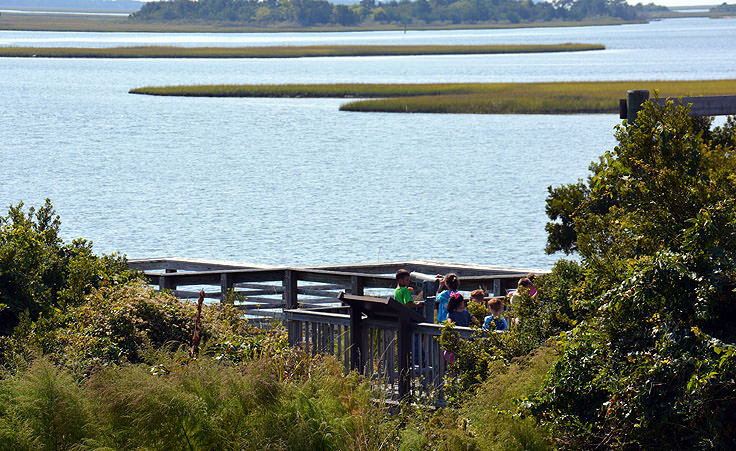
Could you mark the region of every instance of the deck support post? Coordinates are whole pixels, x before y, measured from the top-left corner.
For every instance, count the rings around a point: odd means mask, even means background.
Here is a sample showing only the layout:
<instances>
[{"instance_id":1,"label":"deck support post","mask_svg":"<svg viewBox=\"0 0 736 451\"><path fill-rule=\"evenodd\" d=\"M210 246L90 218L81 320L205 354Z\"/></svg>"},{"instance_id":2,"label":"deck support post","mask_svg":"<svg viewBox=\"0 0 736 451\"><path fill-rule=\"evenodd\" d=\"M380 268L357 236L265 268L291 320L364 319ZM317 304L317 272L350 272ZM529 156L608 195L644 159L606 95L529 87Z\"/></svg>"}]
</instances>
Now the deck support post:
<instances>
[{"instance_id":1,"label":"deck support post","mask_svg":"<svg viewBox=\"0 0 736 451\"><path fill-rule=\"evenodd\" d=\"M228 294L232 291L234 286L232 278L229 273L220 273L220 286L221 296L220 300L221 304L227 303L231 300L228 299Z\"/></svg>"},{"instance_id":2,"label":"deck support post","mask_svg":"<svg viewBox=\"0 0 736 451\"><path fill-rule=\"evenodd\" d=\"M504 295L502 286L502 280L500 279L494 279L493 282L493 287L492 291L494 296L502 296Z\"/></svg>"},{"instance_id":3,"label":"deck support post","mask_svg":"<svg viewBox=\"0 0 736 451\"><path fill-rule=\"evenodd\" d=\"M398 372L399 378L398 385L399 399L403 400L410 394L411 366L411 346L412 338L411 327L407 319L402 318L399 322L398 335Z\"/></svg>"},{"instance_id":4,"label":"deck support post","mask_svg":"<svg viewBox=\"0 0 736 451\"><path fill-rule=\"evenodd\" d=\"M282 284L283 290L283 299L286 309L298 309L298 275L296 271L287 269L284 272ZM301 343L302 336L301 324L297 321L293 321L287 320L288 341L291 346L295 346Z\"/></svg>"},{"instance_id":5,"label":"deck support post","mask_svg":"<svg viewBox=\"0 0 736 451\"><path fill-rule=\"evenodd\" d=\"M351 276L351 284L350 293L353 295L364 296L364 286L365 282L363 278L359 276Z\"/></svg>"},{"instance_id":6,"label":"deck support post","mask_svg":"<svg viewBox=\"0 0 736 451\"><path fill-rule=\"evenodd\" d=\"M362 328L362 309L356 305L352 305L350 311L350 336L351 340L350 359L350 369L362 372L364 355L363 351Z\"/></svg>"},{"instance_id":7,"label":"deck support post","mask_svg":"<svg viewBox=\"0 0 736 451\"><path fill-rule=\"evenodd\" d=\"M177 284L173 283L173 280L163 275L159 276L159 281L158 283L159 287L159 291L169 290L173 290L172 291L176 289L176 285Z\"/></svg>"},{"instance_id":8,"label":"deck support post","mask_svg":"<svg viewBox=\"0 0 736 451\"><path fill-rule=\"evenodd\" d=\"M636 120L638 113L642 108L642 104L649 99L649 90L627 90L627 119L629 123L634 124Z\"/></svg>"},{"instance_id":9,"label":"deck support post","mask_svg":"<svg viewBox=\"0 0 736 451\"><path fill-rule=\"evenodd\" d=\"M423 310L423 315L426 322L430 323L434 323L435 317L435 295L437 291L438 285L437 279L431 281L423 281L422 284L423 299L424 303Z\"/></svg>"}]
</instances>

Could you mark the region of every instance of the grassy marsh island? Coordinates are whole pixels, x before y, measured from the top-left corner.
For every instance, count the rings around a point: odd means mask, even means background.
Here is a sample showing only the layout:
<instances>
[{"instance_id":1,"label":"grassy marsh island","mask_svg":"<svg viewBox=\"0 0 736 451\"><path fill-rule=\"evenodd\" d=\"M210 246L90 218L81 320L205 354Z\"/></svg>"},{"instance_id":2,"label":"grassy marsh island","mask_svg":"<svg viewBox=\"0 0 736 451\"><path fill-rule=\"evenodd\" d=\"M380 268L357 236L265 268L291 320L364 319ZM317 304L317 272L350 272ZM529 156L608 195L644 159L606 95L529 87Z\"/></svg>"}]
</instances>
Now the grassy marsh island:
<instances>
[{"instance_id":1,"label":"grassy marsh island","mask_svg":"<svg viewBox=\"0 0 736 451\"><path fill-rule=\"evenodd\" d=\"M482 54L535 53L586 51L606 49L603 45L597 44L563 43L562 44L502 45L341 45L295 46L241 47L200 47L146 46L103 48L81 48L65 47L61 48L27 47L0 47L0 57L44 57L93 58L289 58L312 57L423 55Z\"/></svg>"},{"instance_id":2,"label":"grassy marsh island","mask_svg":"<svg viewBox=\"0 0 736 451\"><path fill-rule=\"evenodd\" d=\"M434 84L296 84L274 85L210 85L143 87L130 90L129 93L166 96L215 97L364 98L343 105L339 108L344 111L422 113L491 114L564 114L587 113L618 113L618 102L629 89L646 89L658 92L660 96L715 95L736 94L736 79L721 80L577 82L513 83L456 83Z\"/></svg>"}]
</instances>

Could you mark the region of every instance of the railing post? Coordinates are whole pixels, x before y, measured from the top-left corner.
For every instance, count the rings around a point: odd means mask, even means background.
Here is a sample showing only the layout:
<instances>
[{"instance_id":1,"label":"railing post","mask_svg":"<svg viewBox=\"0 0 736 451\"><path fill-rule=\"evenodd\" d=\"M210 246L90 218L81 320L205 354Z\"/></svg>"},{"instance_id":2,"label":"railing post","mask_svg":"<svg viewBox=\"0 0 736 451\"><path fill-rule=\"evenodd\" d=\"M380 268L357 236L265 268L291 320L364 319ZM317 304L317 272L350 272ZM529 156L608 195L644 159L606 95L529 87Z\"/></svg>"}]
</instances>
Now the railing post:
<instances>
[{"instance_id":1,"label":"railing post","mask_svg":"<svg viewBox=\"0 0 736 451\"><path fill-rule=\"evenodd\" d=\"M357 276L351 276L351 285L350 292L352 295L356 295L360 296L364 295L364 285L365 281L364 281L363 277Z\"/></svg>"},{"instance_id":2,"label":"railing post","mask_svg":"<svg viewBox=\"0 0 736 451\"><path fill-rule=\"evenodd\" d=\"M173 280L168 277L167 277L163 275L159 276L159 291L170 290L174 291L176 288L176 284L173 283Z\"/></svg>"},{"instance_id":3,"label":"railing post","mask_svg":"<svg viewBox=\"0 0 736 451\"><path fill-rule=\"evenodd\" d=\"M363 366L363 359L362 326L362 310L359 306L354 304L350 309L350 335L351 339L350 360L350 369L361 371Z\"/></svg>"},{"instance_id":4,"label":"railing post","mask_svg":"<svg viewBox=\"0 0 736 451\"><path fill-rule=\"evenodd\" d=\"M294 270L288 269L284 271L283 284L283 298L287 309L294 309L298 308L298 276Z\"/></svg>"},{"instance_id":5,"label":"railing post","mask_svg":"<svg viewBox=\"0 0 736 451\"><path fill-rule=\"evenodd\" d=\"M298 308L298 276L295 271L287 269L284 272L282 285L283 289L283 299L287 310L288 309L294 309ZM298 321L294 321L287 319L288 343L293 346L298 345L301 341L302 330L301 325ZM288 313L286 317L288 318Z\"/></svg>"},{"instance_id":6,"label":"railing post","mask_svg":"<svg viewBox=\"0 0 736 451\"><path fill-rule=\"evenodd\" d=\"M627 120L630 124L634 124L636 120L638 113L641 109L643 103L649 99L649 90L627 90Z\"/></svg>"},{"instance_id":7,"label":"railing post","mask_svg":"<svg viewBox=\"0 0 736 451\"><path fill-rule=\"evenodd\" d=\"M398 367L399 379L398 383L399 399L402 400L406 398L410 391L410 370L411 372L410 352L412 337L411 327L407 320L402 319L399 321L398 336L398 353L399 363Z\"/></svg>"},{"instance_id":8,"label":"railing post","mask_svg":"<svg viewBox=\"0 0 736 451\"><path fill-rule=\"evenodd\" d=\"M493 295L496 296L503 296L502 289L502 280L500 279L493 279Z\"/></svg>"},{"instance_id":9,"label":"railing post","mask_svg":"<svg viewBox=\"0 0 736 451\"><path fill-rule=\"evenodd\" d=\"M435 312L435 295L437 291L438 283L437 279L434 281L423 281L422 284L423 299L424 303L423 314L425 321L429 323L433 323L435 319L434 310Z\"/></svg>"},{"instance_id":10,"label":"railing post","mask_svg":"<svg viewBox=\"0 0 736 451\"><path fill-rule=\"evenodd\" d=\"M221 285L221 298L220 302L225 303L229 301L227 297L233 288L234 284L233 285L232 277L227 273L220 273Z\"/></svg>"}]
</instances>

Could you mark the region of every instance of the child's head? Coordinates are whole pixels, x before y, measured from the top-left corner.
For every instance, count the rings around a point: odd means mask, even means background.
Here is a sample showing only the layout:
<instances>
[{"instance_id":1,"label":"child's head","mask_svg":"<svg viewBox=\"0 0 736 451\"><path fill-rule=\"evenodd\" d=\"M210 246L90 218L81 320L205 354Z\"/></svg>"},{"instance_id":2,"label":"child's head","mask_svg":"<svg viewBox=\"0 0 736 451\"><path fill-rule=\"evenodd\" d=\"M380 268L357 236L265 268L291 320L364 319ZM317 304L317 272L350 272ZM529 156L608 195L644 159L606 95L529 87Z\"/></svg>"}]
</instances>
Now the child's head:
<instances>
[{"instance_id":1,"label":"child's head","mask_svg":"<svg viewBox=\"0 0 736 451\"><path fill-rule=\"evenodd\" d=\"M533 288L533 284L531 280L527 277L526 277L519 279L518 284L518 288L525 287L531 289Z\"/></svg>"},{"instance_id":2,"label":"child's head","mask_svg":"<svg viewBox=\"0 0 736 451\"><path fill-rule=\"evenodd\" d=\"M448 273L444 278L445 283L448 288L452 291L457 291L459 288L459 280L456 274L454 273Z\"/></svg>"},{"instance_id":3,"label":"child's head","mask_svg":"<svg viewBox=\"0 0 736 451\"><path fill-rule=\"evenodd\" d=\"M524 277L519 280L518 285L519 288L524 287L528 289L531 296L535 295L537 291L532 280L528 277Z\"/></svg>"},{"instance_id":4,"label":"child's head","mask_svg":"<svg viewBox=\"0 0 736 451\"><path fill-rule=\"evenodd\" d=\"M410 281L410 274L407 270L403 269L399 269L396 273L396 280L399 286L400 286L404 287L409 285Z\"/></svg>"},{"instance_id":5,"label":"child's head","mask_svg":"<svg viewBox=\"0 0 736 451\"><path fill-rule=\"evenodd\" d=\"M479 289L472 291L470 294L470 298L479 303L482 305L484 301L485 295L484 291L480 289Z\"/></svg>"},{"instance_id":6,"label":"child's head","mask_svg":"<svg viewBox=\"0 0 736 451\"><path fill-rule=\"evenodd\" d=\"M457 292L453 292L450 296L447 307L448 312L461 311L465 309L465 301L462 295Z\"/></svg>"},{"instance_id":7,"label":"child's head","mask_svg":"<svg viewBox=\"0 0 736 451\"><path fill-rule=\"evenodd\" d=\"M502 311L504 307L503 300L500 298L495 298L489 300L487 305L489 310L492 315L499 315Z\"/></svg>"}]
</instances>

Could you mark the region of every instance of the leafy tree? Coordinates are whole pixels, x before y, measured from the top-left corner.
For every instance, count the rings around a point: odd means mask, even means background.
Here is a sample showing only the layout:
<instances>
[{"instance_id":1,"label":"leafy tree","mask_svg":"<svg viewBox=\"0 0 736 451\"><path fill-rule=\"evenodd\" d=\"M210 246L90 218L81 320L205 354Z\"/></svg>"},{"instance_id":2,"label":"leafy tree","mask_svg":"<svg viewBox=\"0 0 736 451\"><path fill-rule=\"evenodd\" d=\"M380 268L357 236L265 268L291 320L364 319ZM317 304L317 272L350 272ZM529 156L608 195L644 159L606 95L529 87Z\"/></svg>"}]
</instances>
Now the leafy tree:
<instances>
[{"instance_id":1,"label":"leafy tree","mask_svg":"<svg viewBox=\"0 0 736 451\"><path fill-rule=\"evenodd\" d=\"M635 123L616 128L617 146L592 165L588 180L550 190L547 206L550 218L557 221L549 226L548 250L577 251L585 276L572 293L574 306L588 316L563 338L564 351L530 409L542 423L553 427L560 444L577 448L617 447L681 449L688 448L732 448L736 442L736 431L730 426L736 419L736 257L736 155L733 120L712 131L702 129L709 122L689 117L687 108L671 104L659 107L648 101Z\"/></svg>"},{"instance_id":2,"label":"leafy tree","mask_svg":"<svg viewBox=\"0 0 736 451\"><path fill-rule=\"evenodd\" d=\"M124 257L115 255L97 256L92 252L92 243L81 238L66 244L59 236L60 221L48 199L37 211L33 206L25 212L23 203L9 207L8 215L0 218L0 308L0 335L8 335L18 322L21 314L27 311L32 321L55 310L83 302L84 296L94 288L125 280L134 274L128 269Z\"/></svg>"}]
</instances>

